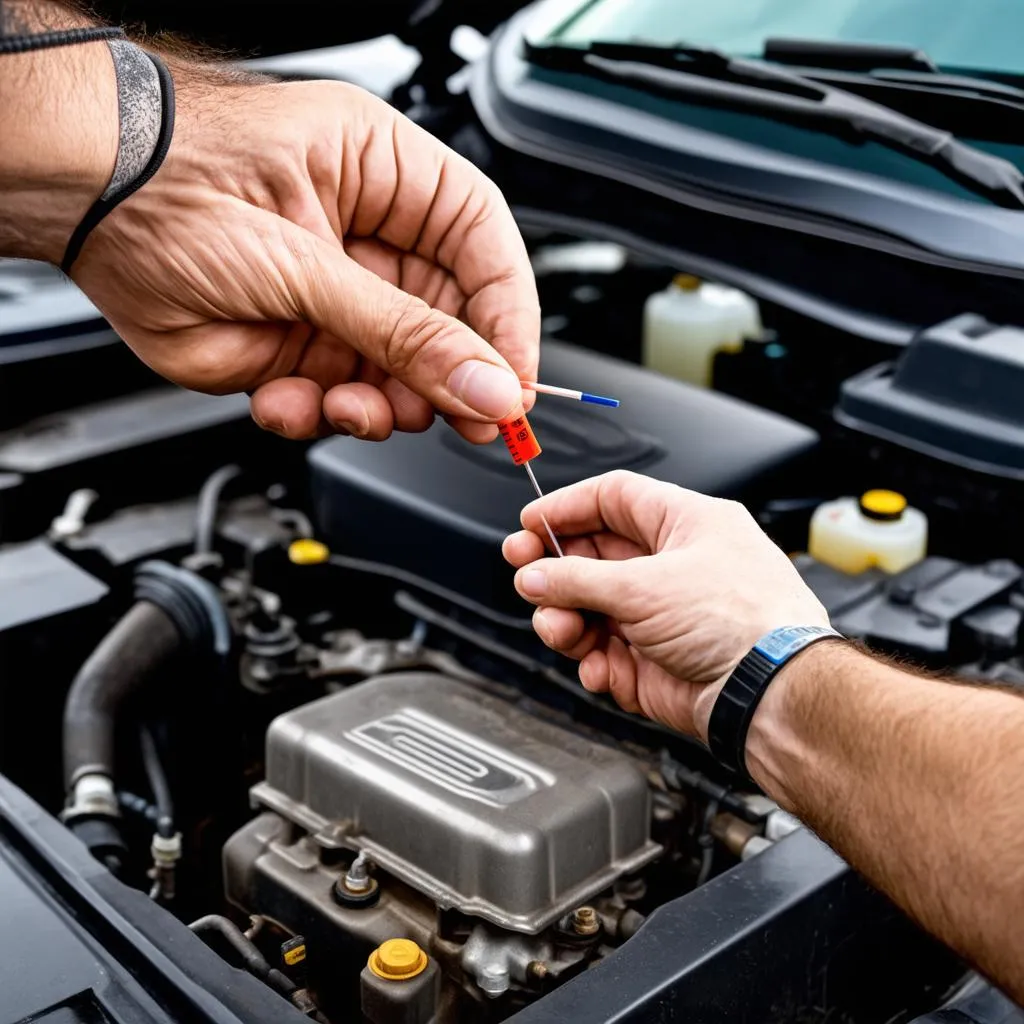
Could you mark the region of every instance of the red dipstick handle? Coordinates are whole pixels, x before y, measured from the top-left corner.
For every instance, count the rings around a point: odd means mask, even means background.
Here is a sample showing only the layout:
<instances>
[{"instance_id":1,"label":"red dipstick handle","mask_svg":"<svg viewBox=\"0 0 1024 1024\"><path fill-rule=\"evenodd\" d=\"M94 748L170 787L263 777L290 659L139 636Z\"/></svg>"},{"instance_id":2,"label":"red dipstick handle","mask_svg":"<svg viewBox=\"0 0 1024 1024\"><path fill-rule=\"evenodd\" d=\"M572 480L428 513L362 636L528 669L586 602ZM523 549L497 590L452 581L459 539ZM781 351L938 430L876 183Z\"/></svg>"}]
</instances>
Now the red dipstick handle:
<instances>
[{"instance_id":1,"label":"red dipstick handle","mask_svg":"<svg viewBox=\"0 0 1024 1024\"><path fill-rule=\"evenodd\" d=\"M541 454L542 450L526 417L525 412L521 412L513 418L499 422L498 426L502 437L516 466L524 465Z\"/></svg>"}]
</instances>

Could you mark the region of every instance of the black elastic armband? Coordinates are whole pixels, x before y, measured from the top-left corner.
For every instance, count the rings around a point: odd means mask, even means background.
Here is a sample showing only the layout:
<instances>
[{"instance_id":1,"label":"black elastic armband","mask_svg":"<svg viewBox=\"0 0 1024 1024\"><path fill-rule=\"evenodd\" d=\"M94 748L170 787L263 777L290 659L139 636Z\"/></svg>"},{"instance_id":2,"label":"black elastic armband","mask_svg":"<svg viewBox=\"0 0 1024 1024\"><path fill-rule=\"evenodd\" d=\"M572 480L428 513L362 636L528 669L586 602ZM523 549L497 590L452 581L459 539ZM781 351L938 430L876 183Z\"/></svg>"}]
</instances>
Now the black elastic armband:
<instances>
[{"instance_id":1,"label":"black elastic armband","mask_svg":"<svg viewBox=\"0 0 1024 1024\"><path fill-rule=\"evenodd\" d=\"M146 50L146 55L155 67L161 87L161 122L155 149L142 172L112 194L101 196L89 209L70 237L61 265L61 269L65 274L69 273L91 231L113 210L147 183L157 172L163 163L169 149L173 135L175 116L175 97L173 79L163 60Z\"/></svg>"}]
</instances>

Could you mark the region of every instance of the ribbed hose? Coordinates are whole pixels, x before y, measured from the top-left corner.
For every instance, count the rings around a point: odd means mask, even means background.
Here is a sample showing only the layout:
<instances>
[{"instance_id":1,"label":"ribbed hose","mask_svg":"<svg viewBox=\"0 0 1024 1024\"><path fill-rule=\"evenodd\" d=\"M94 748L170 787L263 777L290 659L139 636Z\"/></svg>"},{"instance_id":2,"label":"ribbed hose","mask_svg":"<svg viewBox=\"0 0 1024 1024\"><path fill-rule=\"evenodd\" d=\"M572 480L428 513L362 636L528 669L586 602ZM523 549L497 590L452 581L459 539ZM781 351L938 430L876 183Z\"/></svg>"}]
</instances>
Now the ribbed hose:
<instances>
[{"instance_id":1,"label":"ribbed hose","mask_svg":"<svg viewBox=\"0 0 1024 1024\"><path fill-rule=\"evenodd\" d=\"M103 640L80 670L71 686L64 709L63 742L66 781L69 789L82 774L94 773L113 778L115 724L119 707L132 694L142 687L182 646L182 638L173 621L162 609L147 601L139 601L132 607Z\"/></svg>"}]
</instances>

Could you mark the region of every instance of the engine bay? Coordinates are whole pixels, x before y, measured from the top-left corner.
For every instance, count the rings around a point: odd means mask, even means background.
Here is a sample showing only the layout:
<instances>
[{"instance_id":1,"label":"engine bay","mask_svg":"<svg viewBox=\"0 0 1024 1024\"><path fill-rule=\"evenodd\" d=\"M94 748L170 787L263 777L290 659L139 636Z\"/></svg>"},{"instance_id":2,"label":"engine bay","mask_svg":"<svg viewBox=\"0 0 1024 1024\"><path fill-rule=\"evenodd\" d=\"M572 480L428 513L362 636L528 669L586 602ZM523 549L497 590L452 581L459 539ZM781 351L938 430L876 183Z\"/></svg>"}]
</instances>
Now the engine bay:
<instances>
[{"instance_id":1,"label":"engine bay","mask_svg":"<svg viewBox=\"0 0 1024 1024\"><path fill-rule=\"evenodd\" d=\"M702 747L582 690L573 671L535 638L498 548L531 492L500 446L471 448L442 425L375 446L340 436L306 445L266 437L250 422L245 398L209 398L158 385L117 342L44 354L26 312L9 347L11 396L0 437L0 771L80 839L99 863L264 986L270 1008L284 1000L314 1020L438 1021L556 1020L589 1005L588 1019L617 1019L615 1002L682 1007L759 1005L778 1019L908 1020L937 1006L966 970L859 881L791 816L717 767ZM614 418L571 403L540 403L531 418L545 451L536 468L547 490L612 469L630 469L745 503L798 566L844 634L933 670L1014 686L1022 684L1020 540L1012 518L1019 485L1012 465L978 465L908 415L875 424L859 381L880 367L920 398L928 361L969 335L975 347L959 356L982 378L992 365L982 341L1000 329L978 318L923 333L904 350L845 337L771 302L761 302L762 330L714 356L713 388L695 387L643 367L643 305L681 270L599 242L545 232L529 238L545 311L544 380L616 394L623 402ZM811 515L827 501L881 487L897 490L928 519L927 554L903 570L846 573L807 553ZM27 416L20 396L47 375L90 364L110 393L84 405L57 394L44 415ZM0 298L51 315L62 283L46 278ZM666 936L676 952L662 982L646 977ZM998 420L978 388L971 411L976 432Z\"/></svg>"}]
</instances>

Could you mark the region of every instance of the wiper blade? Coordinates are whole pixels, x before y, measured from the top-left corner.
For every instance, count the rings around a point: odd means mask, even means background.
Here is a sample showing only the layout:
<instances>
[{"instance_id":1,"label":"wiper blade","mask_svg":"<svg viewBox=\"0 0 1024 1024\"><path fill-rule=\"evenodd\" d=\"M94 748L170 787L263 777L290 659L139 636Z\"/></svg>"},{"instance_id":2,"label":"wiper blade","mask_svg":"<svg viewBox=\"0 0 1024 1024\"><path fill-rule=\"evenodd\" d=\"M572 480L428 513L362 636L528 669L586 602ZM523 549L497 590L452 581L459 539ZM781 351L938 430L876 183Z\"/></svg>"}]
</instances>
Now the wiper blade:
<instances>
[{"instance_id":1,"label":"wiper blade","mask_svg":"<svg viewBox=\"0 0 1024 1024\"><path fill-rule=\"evenodd\" d=\"M763 51L764 60L793 67L801 76L814 77L831 71L861 73L868 81L885 81L939 91L955 90L980 97L1024 102L1024 90L976 75L943 73L923 50L891 46L780 38L765 39Z\"/></svg>"},{"instance_id":2,"label":"wiper blade","mask_svg":"<svg viewBox=\"0 0 1024 1024\"><path fill-rule=\"evenodd\" d=\"M837 70L868 72L883 69L900 69L937 73L939 69L924 51L916 48L879 44L856 43L792 38L768 38L764 44L764 58L775 63L802 66L812 66Z\"/></svg>"},{"instance_id":3,"label":"wiper blade","mask_svg":"<svg viewBox=\"0 0 1024 1024\"><path fill-rule=\"evenodd\" d=\"M1009 209L1024 209L1024 175L1014 164L958 141L949 131L942 130L851 92L827 85L756 60L734 58L713 49L685 46L668 47L643 43L594 41L584 48L559 44L525 44L528 58L535 64L583 74L697 104L731 110L751 111L767 118L825 132L853 141L873 140L938 169L973 192Z\"/></svg>"},{"instance_id":4,"label":"wiper blade","mask_svg":"<svg viewBox=\"0 0 1024 1024\"><path fill-rule=\"evenodd\" d=\"M1024 140L1024 93L1009 87L983 92L970 85L972 79L943 75L927 76L927 81L891 74L847 72L813 68L799 68L798 73L804 78L851 92L908 116L969 139L1018 145Z\"/></svg>"}]
</instances>

